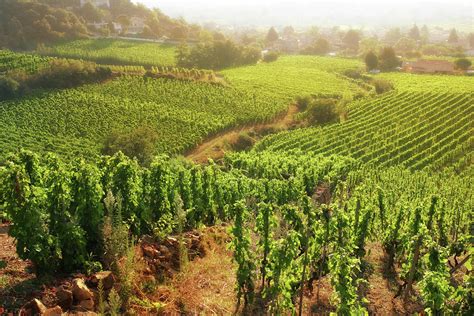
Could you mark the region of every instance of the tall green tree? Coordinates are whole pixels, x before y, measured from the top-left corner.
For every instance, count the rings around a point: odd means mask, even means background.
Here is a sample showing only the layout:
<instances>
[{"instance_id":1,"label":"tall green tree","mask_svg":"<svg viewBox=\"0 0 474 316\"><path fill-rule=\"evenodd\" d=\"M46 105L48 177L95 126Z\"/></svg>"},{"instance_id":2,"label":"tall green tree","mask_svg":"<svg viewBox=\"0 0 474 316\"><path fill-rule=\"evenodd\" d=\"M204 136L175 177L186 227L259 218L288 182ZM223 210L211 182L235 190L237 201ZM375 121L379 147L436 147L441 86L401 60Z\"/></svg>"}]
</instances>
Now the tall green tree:
<instances>
[{"instance_id":1,"label":"tall green tree","mask_svg":"<svg viewBox=\"0 0 474 316\"><path fill-rule=\"evenodd\" d=\"M279 34L278 33L274 27L271 27L267 34L266 39L266 43L268 44L272 44L276 42L279 38Z\"/></svg>"},{"instance_id":2,"label":"tall green tree","mask_svg":"<svg viewBox=\"0 0 474 316\"><path fill-rule=\"evenodd\" d=\"M459 42L459 37L455 28L453 28L450 32L448 39L448 43L453 44L455 44Z\"/></svg>"},{"instance_id":3,"label":"tall green tree","mask_svg":"<svg viewBox=\"0 0 474 316\"><path fill-rule=\"evenodd\" d=\"M401 32L399 28L393 28L389 30L385 33L384 39L388 44L395 44L402 36Z\"/></svg>"},{"instance_id":4,"label":"tall green tree","mask_svg":"<svg viewBox=\"0 0 474 316\"><path fill-rule=\"evenodd\" d=\"M343 39L343 41L345 45L346 48L356 51L359 49L359 43L361 39L361 35L359 31L355 30L349 30L345 35Z\"/></svg>"},{"instance_id":5,"label":"tall green tree","mask_svg":"<svg viewBox=\"0 0 474 316\"><path fill-rule=\"evenodd\" d=\"M373 70L377 68L379 63L377 55L372 51L371 51L367 53L365 57L365 63L368 71Z\"/></svg>"},{"instance_id":6,"label":"tall green tree","mask_svg":"<svg viewBox=\"0 0 474 316\"><path fill-rule=\"evenodd\" d=\"M470 48L474 48L474 33L469 33L468 38L468 40Z\"/></svg>"},{"instance_id":7,"label":"tall green tree","mask_svg":"<svg viewBox=\"0 0 474 316\"><path fill-rule=\"evenodd\" d=\"M408 36L412 39L416 41L419 41L421 38L420 31L417 25L415 24L410 30L408 34Z\"/></svg>"},{"instance_id":8,"label":"tall green tree","mask_svg":"<svg viewBox=\"0 0 474 316\"><path fill-rule=\"evenodd\" d=\"M393 70L397 67L400 66L400 61L395 52L394 48L392 47L384 47L381 52L379 59L380 67L383 70L388 71Z\"/></svg>"}]
</instances>

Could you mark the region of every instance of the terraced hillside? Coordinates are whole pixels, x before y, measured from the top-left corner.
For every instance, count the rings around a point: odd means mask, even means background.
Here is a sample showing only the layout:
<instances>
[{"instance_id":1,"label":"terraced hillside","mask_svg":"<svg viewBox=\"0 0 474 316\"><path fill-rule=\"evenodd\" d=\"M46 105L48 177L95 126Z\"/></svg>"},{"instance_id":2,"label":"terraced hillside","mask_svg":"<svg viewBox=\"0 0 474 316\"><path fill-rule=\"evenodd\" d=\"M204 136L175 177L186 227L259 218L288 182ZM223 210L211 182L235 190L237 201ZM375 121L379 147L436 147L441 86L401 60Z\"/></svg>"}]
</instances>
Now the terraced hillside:
<instances>
[{"instance_id":1,"label":"terraced hillside","mask_svg":"<svg viewBox=\"0 0 474 316\"><path fill-rule=\"evenodd\" d=\"M94 61L99 63L110 64L122 64L148 66L170 66L175 65L175 46L166 44L125 40L105 39L88 39L84 40L78 40L59 44L40 50L42 54L66 58L81 59Z\"/></svg>"},{"instance_id":2,"label":"terraced hillside","mask_svg":"<svg viewBox=\"0 0 474 316\"><path fill-rule=\"evenodd\" d=\"M314 127L285 132L266 138L256 146L257 151L267 150L276 151L301 150L305 152L342 155L358 158L365 162L375 163L383 166L402 165L412 169L422 169L428 167L439 167L451 164L458 164L461 168L470 164L473 158L474 140L474 92L440 92L396 91L372 100L364 101L352 105L348 121L324 127Z\"/></svg>"},{"instance_id":3,"label":"terraced hillside","mask_svg":"<svg viewBox=\"0 0 474 316\"><path fill-rule=\"evenodd\" d=\"M40 152L47 150L67 154L81 152L86 154L97 153L105 138L113 131L127 131L142 125L148 125L157 131L159 138L156 148L157 152L180 153L203 140L206 136L231 126L245 123L268 120L286 109L286 104L268 96L263 97L249 91L242 91L229 87L204 83L162 79L146 79L138 76L118 79L101 85L90 85L75 89L42 93L17 100L0 102L0 156L22 147Z\"/></svg>"}]
</instances>

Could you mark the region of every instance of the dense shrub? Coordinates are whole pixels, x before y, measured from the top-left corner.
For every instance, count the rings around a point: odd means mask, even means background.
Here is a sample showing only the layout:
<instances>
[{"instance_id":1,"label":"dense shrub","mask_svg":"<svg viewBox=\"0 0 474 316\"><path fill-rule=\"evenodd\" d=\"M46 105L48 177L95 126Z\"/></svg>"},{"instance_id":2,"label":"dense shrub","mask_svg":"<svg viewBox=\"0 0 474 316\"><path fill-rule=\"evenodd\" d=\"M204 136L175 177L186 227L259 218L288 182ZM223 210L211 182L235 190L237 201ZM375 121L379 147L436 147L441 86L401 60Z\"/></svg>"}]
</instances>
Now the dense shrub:
<instances>
[{"instance_id":1,"label":"dense shrub","mask_svg":"<svg viewBox=\"0 0 474 316\"><path fill-rule=\"evenodd\" d=\"M472 63L469 59L465 58L460 58L456 60L455 63L456 68L462 70L468 70L470 66L471 68Z\"/></svg>"},{"instance_id":2,"label":"dense shrub","mask_svg":"<svg viewBox=\"0 0 474 316\"><path fill-rule=\"evenodd\" d=\"M263 57L263 61L269 63L269 62L273 62L277 60L279 56L279 54L275 52L267 52Z\"/></svg>"},{"instance_id":3,"label":"dense shrub","mask_svg":"<svg viewBox=\"0 0 474 316\"><path fill-rule=\"evenodd\" d=\"M325 124L335 122L339 119L339 114L337 110L337 106L338 100L330 98L320 98L313 100L307 111L307 118L309 123L314 124Z\"/></svg>"},{"instance_id":4,"label":"dense shrub","mask_svg":"<svg viewBox=\"0 0 474 316\"><path fill-rule=\"evenodd\" d=\"M50 66L33 75L27 80L26 84L30 89L43 88L49 89L56 88L69 88L88 83L100 82L110 77L111 75L111 68L101 67L93 63L75 60L54 59L50 62Z\"/></svg>"},{"instance_id":5,"label":"dense shrub","mask_svg":"<svg viewBox=\"0 0 474 316\"><path fill-rule=\"evenodd\" d=\"M361 79L365 79L365 78L361 70L359 69L348 69L343 71L343 75L350 78L358 80Z\"/></svg>"},{"instance_id":6,"label":"dense shrub","mask_svg":"<svg viewBox=\"0 0 474 316\"><path fill-rule=\"evenodd\" d=\"M236 66L255 64L260 57L260 51L256 48L244 46L240 46L229 40L223 41L219 40L206 43L202 43L195 46L190 49L188 46L184 45L178 48L176 57L178 66L189 68L212 69L221 69Z\"/></svg>"},{"instance_id":7,"label":"dense shrub","mask_svg":"<svg viewBox=\"0 0 474 316\"><path fill-rule=\"evenodd\" d=\"M238 151L244 151L249 149L255 144L255 140L247 133L244 132L239 134L236 140L231 143L231 146L233 150Z\"/></svg>"},{"instance_id":8,"label":"dense shrub","mask_svg":"<svg viewBox=\"0 0 474 316\"><path fill-rule=\"evenodd\" d=\"M5 76L0 76L0 100L3 100L15 97L19 92L20 86L20 84L15 80L9 77Z\"/></svg>"},{"instance_id":9,"label":"dense shrub","mask_svg":"<svg viewBox=\"0 0 474 316\"><path fill-rule=\"evenodd\" d=\"M151 127L145 126L141 126L128 133L113 132L106 140L104 145L103 154L112 155L120 151L132 158L136 157L142 165L149 165L155 153L155 146L158 139L158 135Z\"/></svg>"},{"instance_id":10,"label":"dense shrub","mask_svg":"<svg viewBox=\"0 0 474 316\"><path fill-rule=\"evenodd\" d=\"M316 41L312 44L312 45L305 48L301 51L301 54L308 55L325 55L329 53L331 48L330 45L329 41L323 38L320 38Z\"/></svg>"},{"instance_id":11,"label":"dense shrub","mask_svg":"<svg viewBox=\"0 0 474 316\"><path fill-rule=\"evenodd\" d=\"M296 104L300 112L306 111L306 110L311 103L312 99L310 96L298 96L296 99Z\"/></svg>"},{"instance_id":12,"label":"dense shrub","mask_svg":"<svg viewBox=\"0 0 474 316\"><path fill-rule=\"evenodd\" d=\"M110 67L105 67L99 66L94 63L77 60L53 59L46 66L37 71L32 74L24 70L19 69L12 71L7 74L0 77L0 100L4 100L24 95L35 89L57 89L70 88L89 83L96 83L101 82L111 77L112 73Z\"/></svg>"},{"instance_id":13,"label":"dense shrub","mask_svg":"<svg viewBox=\"0 0 474 316\"><path fill-rule=\"evenodd\" d=\"M385 80L386 79L377 78L372 81L373 86L374 85L376 93L379 94L380 94L393 90L394 88L393 84L389 81Z\"/></svg>"}]
</instances>

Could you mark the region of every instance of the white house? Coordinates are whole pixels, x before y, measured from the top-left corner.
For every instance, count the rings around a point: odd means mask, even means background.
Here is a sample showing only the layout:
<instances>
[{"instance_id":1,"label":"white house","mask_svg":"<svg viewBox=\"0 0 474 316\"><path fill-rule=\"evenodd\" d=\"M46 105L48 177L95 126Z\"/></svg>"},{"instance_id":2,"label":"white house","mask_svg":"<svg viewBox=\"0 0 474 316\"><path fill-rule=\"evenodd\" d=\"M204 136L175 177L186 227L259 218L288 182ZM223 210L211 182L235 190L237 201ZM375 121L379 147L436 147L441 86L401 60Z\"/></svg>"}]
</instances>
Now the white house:
<instances>
[{"instance_id":1,"label":"white house","mask_svg":"<svg viewBox=\"0 0 474 316\"><path fill-rule=\"evenodd\" d=\"M86 3L90 3L95 6L98 7L106 7L110 8L110 1L108 0L80 0L80 3L81 7L85 5Z\"/></svg>"}]
</instances>

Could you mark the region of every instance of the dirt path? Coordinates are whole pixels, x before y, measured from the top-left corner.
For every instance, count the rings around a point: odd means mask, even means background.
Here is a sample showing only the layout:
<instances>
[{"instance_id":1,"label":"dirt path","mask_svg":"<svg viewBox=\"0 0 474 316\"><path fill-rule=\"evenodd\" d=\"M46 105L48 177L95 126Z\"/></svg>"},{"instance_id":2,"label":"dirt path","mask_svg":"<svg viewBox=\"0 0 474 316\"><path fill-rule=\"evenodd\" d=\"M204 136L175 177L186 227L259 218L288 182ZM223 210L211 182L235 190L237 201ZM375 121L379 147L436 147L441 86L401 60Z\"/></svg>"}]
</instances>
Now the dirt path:
<instances>
[{"instance_id":1,"label":"dirt path","mask_svg":"<svg viewBox=\"0 0 474 316\"><path fill-rule=\"evenodd\" d=\"M394 307L393 299L394 295L390 288L390 281L385 276L384 256L384 252L380 243L372 243L367 246L370 251L366 259L373 266L373 270L368 279L369 287L366 297L369 301L369 305L368 307L370 315L396 315L397 313Z\"/></svg>"},{"instance_id":2,"label":"dirt path","mask_svg":"<svg viewBox=\"0 0 474 316\"><path fill-rule=\"evenodd\" d=\"M219 134L211 137L191 151L185 156L189 159L197 163L203 163L207 162L209 158L216 160L221 158L224 156L229 144L236 140L240 133L253 131L258 132L268 129L283 130L288 128L295 122L294 115L298 113L298 109L296 105L290 105L286 113L276 118L273 122L237 127Z\"/></svg>"},{"instance_id":3,"label":"dirt path","mask_svg":"<svg viewBox=\"0 0 474 316\"><path fill-rule=\"evenodd\" d=\"M366 298L369 300L368 309L370 315L410 315L417 314L423 311L422 303L416 300L417 299L407 302L403 302L401 297L394 298L398 289L399 280L397 280L395 275L390 275L387 271L385 265L385 254L381 245L380 242L373 242L368 244L367 248L369 251L366 260L372 265L373 270L368 278L369 286Z\"/></svg>"}]
</instances>

